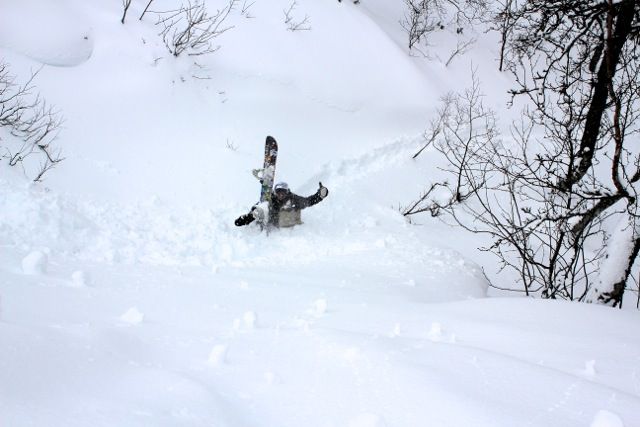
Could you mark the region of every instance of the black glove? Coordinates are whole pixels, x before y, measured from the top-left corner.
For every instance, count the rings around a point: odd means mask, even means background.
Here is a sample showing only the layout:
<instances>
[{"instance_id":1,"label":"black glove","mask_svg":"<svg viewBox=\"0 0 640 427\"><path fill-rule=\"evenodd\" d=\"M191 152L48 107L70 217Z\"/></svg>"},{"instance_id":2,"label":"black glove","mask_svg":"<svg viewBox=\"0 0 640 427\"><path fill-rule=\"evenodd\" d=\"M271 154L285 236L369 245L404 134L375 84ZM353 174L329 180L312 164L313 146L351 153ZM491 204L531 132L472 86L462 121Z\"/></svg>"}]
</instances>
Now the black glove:
<instances>
[{"instance_id":1,"label":"black glove","mask_svg":"<svg viewBox=\"0 0 640 427\"><path fill-rule=\"evenodd\" d=\"M329 191L326 187L323 186L321 182L319 182L319 188L317 193L321 199L327 198Z\"/></svg>"},{"instance_id":2,"label":"black glove","mask_svg":"<svg viewBox=\"0 0 640 427\"><path fill-rule=\"evenodd\" d=\"M237 218L234 222L236 226L242 226L247 225L254 221L256 219L255 218L252 213L248 213Z\"/></svg>"}]
</instances>

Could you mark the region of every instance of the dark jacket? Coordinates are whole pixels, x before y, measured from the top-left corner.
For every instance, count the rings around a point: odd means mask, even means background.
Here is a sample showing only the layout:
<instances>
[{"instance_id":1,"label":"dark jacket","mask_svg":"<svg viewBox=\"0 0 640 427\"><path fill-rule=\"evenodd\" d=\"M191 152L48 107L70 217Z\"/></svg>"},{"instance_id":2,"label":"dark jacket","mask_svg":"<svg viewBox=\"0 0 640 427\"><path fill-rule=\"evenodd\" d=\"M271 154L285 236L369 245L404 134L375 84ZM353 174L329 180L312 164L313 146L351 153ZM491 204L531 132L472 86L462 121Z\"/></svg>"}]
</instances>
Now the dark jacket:
<instances>
[{"instance_id":1,"label":"dark jacket","mask_svg":"<svg viewBox=\"0 0 640 427\"><path fill-rule=\"evenodd\" d=\"M301 210L314 205L323 200L319 191L313 195L306 197L300 196L289 191L287 195L284 199L280 200L273 193L269 207L269 214L268 225L279 227L282 226L291 226L296 224L290 223L291 219L289 218L293 215L294 219L297 212L298 223L302 223L299 220L299 213ZM287 222L284 224L281 223L281 216L287 216Z\"/></svg>"}]
</instances>

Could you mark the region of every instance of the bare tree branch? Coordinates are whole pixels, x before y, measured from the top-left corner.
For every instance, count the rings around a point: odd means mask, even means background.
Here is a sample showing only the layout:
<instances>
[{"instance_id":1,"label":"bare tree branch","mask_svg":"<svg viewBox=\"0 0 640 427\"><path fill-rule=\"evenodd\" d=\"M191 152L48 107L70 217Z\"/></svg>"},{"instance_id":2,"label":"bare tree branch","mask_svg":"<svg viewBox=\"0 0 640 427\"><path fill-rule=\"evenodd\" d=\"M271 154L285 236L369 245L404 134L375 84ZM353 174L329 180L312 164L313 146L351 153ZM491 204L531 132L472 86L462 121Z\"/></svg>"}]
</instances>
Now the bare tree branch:
<instances>
[{"instance_id":1,"label":"bare tree branch","mask_svg":"<svg viewBox=\"0 0 640 427\"><path fill-rule=\"evenodd\" d=\"M139 20L142 20L144 16L147 12L149 8L154 0L149 0L145 8L139 18Z\"/></svg>"},{"instance_id":2,"label":"bare tree branch","mask_svg":"<svg viewBox=\"0 0 640 427\"><path fill-rule=\"evenodd\" d=\"M124 24L125 22L126 16L131 5L132 0L122 0L123 8L123 14L121 19L121 23Z\"/></svg>"}]
</instances>

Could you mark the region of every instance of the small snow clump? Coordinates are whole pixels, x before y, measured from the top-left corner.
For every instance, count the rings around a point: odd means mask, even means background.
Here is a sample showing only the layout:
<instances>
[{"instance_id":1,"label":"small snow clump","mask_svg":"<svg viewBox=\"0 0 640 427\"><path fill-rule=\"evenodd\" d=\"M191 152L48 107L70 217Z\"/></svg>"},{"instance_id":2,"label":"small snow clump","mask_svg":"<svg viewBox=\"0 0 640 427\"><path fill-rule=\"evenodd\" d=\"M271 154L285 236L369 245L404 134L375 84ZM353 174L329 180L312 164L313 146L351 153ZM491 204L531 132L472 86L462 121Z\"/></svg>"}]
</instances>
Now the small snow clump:
<instances>
[{"instance_id":1,"label":"small snow clump","mask_svg":"<svg viewBox=\"0 0 640 427\"><path fill-rule=\"evenodd\" d=\"M89 278L88 274L83 271L79 270L74 272L73 271L71 278L71 283L73 287L75 287L79 288L87 286L89 283Z\"/></svg>"},{"instance_id":2,"label":"small snow clump","mask_svg":"<svg viewBox=\"0 0 640 427\"><path fill-rule=\"evenodd\" d=\"M34 275L45 274L47 270L48 261L48 257L46 253L42 251L33 251L23 258L22 263L22 269L24 274L30 275Z\"/></svg>"},{"instance_id":3,"label":"small snow clump","mask_svg":"<svg viewBox=\"0 0 640 427\"><path fill-rule=\"evenodd\" d=\"M620 417L616 414L606 410L600 410L596 415L590 426L591 427L624 427L624 424Z\"/></svg>"},{"instance_id":4,"label":"small snow clump","mask_svg":"<svg viewBox=\"0 0 640 427\"><path fill-rule=\"evenodd\" d=\"M228 350L228 346L223 344L219 344L214 346L210 353L208 361L210 365L218 366L224 363L226 363L226 359Z\"/></svg>"},{"instance_id":5,"label":"small snow clump","mask_svg":"<svg viewBox=\"0 0 640 427\"><path fill-rule=\"evenodd\" d=\"M120 318L122 322L134 325L140 324L144 319L144 314L139 311L136 307L132 307L127 310Z\"/></svg>"}]
</instances>

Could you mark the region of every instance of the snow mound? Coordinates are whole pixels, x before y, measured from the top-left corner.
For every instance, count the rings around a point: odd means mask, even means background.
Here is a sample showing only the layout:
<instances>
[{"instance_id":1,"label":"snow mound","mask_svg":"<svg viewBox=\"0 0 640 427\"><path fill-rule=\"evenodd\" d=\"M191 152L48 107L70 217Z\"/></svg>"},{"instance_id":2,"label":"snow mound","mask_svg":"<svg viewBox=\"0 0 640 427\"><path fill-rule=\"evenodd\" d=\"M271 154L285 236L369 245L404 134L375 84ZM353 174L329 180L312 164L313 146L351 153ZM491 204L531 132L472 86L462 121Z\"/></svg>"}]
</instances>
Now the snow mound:
<instances>
[{"instance_id":1,"label":"snow mound","mask_svg":"<svg viewBox=\"0 0 640 427\"><path fill-rule=\"evenodd\" d=\"M624 427L624 424L618 415L609 411L604 410L600 410L596 415L590 427Z\"/></svg>"},{"instance_id":2,"label":"snow mound","mask_svg":"<svg viewBox=\"0 0 640 427\"><path fill-rule=\"evenodd\" d=\"M348 425L350 427L382 427L386 426L386 425L381 417L375 414L368 413L364 413L357 416L350 421Z\"/></svg>"},{"instance_id":3,"label":"snow mound","mask_svg":"<svg viewBox=\"0 0 640 427\"><path fill-rule=\"evenodd\" d=\"M125 323L132 325L137 325L141 323L144 319L144 314L139 311L137 307L130 307L124 314L120 316L120 320Z\"/></svg>"},{"instance_id":4,"label":"snow mound","mask_svg":"<svg viewBox=\"0 0 640 427\"><path fill-rule=\"evenodd\" d=\"M74 272L73 272L71 276L71 285L74 287L81 288L87 286L90 282L90 276L85 271L79 270Z\"/></svg>"},{"instance_id":5,"label":"snow mound","mask_svg":"<svg viewBox=\"0 0 640 427\"><path fill-rule=\"evenodd\" d=\"M61 0L53 2L45 0L23 0L19 1L3 1L0 16L0 47L4 47L26 56L43 64L64 67L76 66L85 62L91 57L93 50L93 43L92 32L86 21L67 1Z\"/></svg>"},{"instance_id":6,"label":"snow mound","mask_svg":"<svg viewBox=\"0 0 640 427\"><path fill-rule=\"evenodd\" d=\"M226 363L226 361L228 350L228 346L223 344L219 344L215 346L211 350L208 361L210 365L217 366Z\"/></svg>"},{"instance_id":7,"label":"snow mound","mask_svg":"<svg viewBox=\"0 0 640 427\"><path fill-rule=\"evenodd\" d=\"M22 269L25 274L30 275L34 275L45 274L47 270L48 258L47 254L42 251L33 251L23 258L22 263Z\"/></svg>"}]
</instances>

